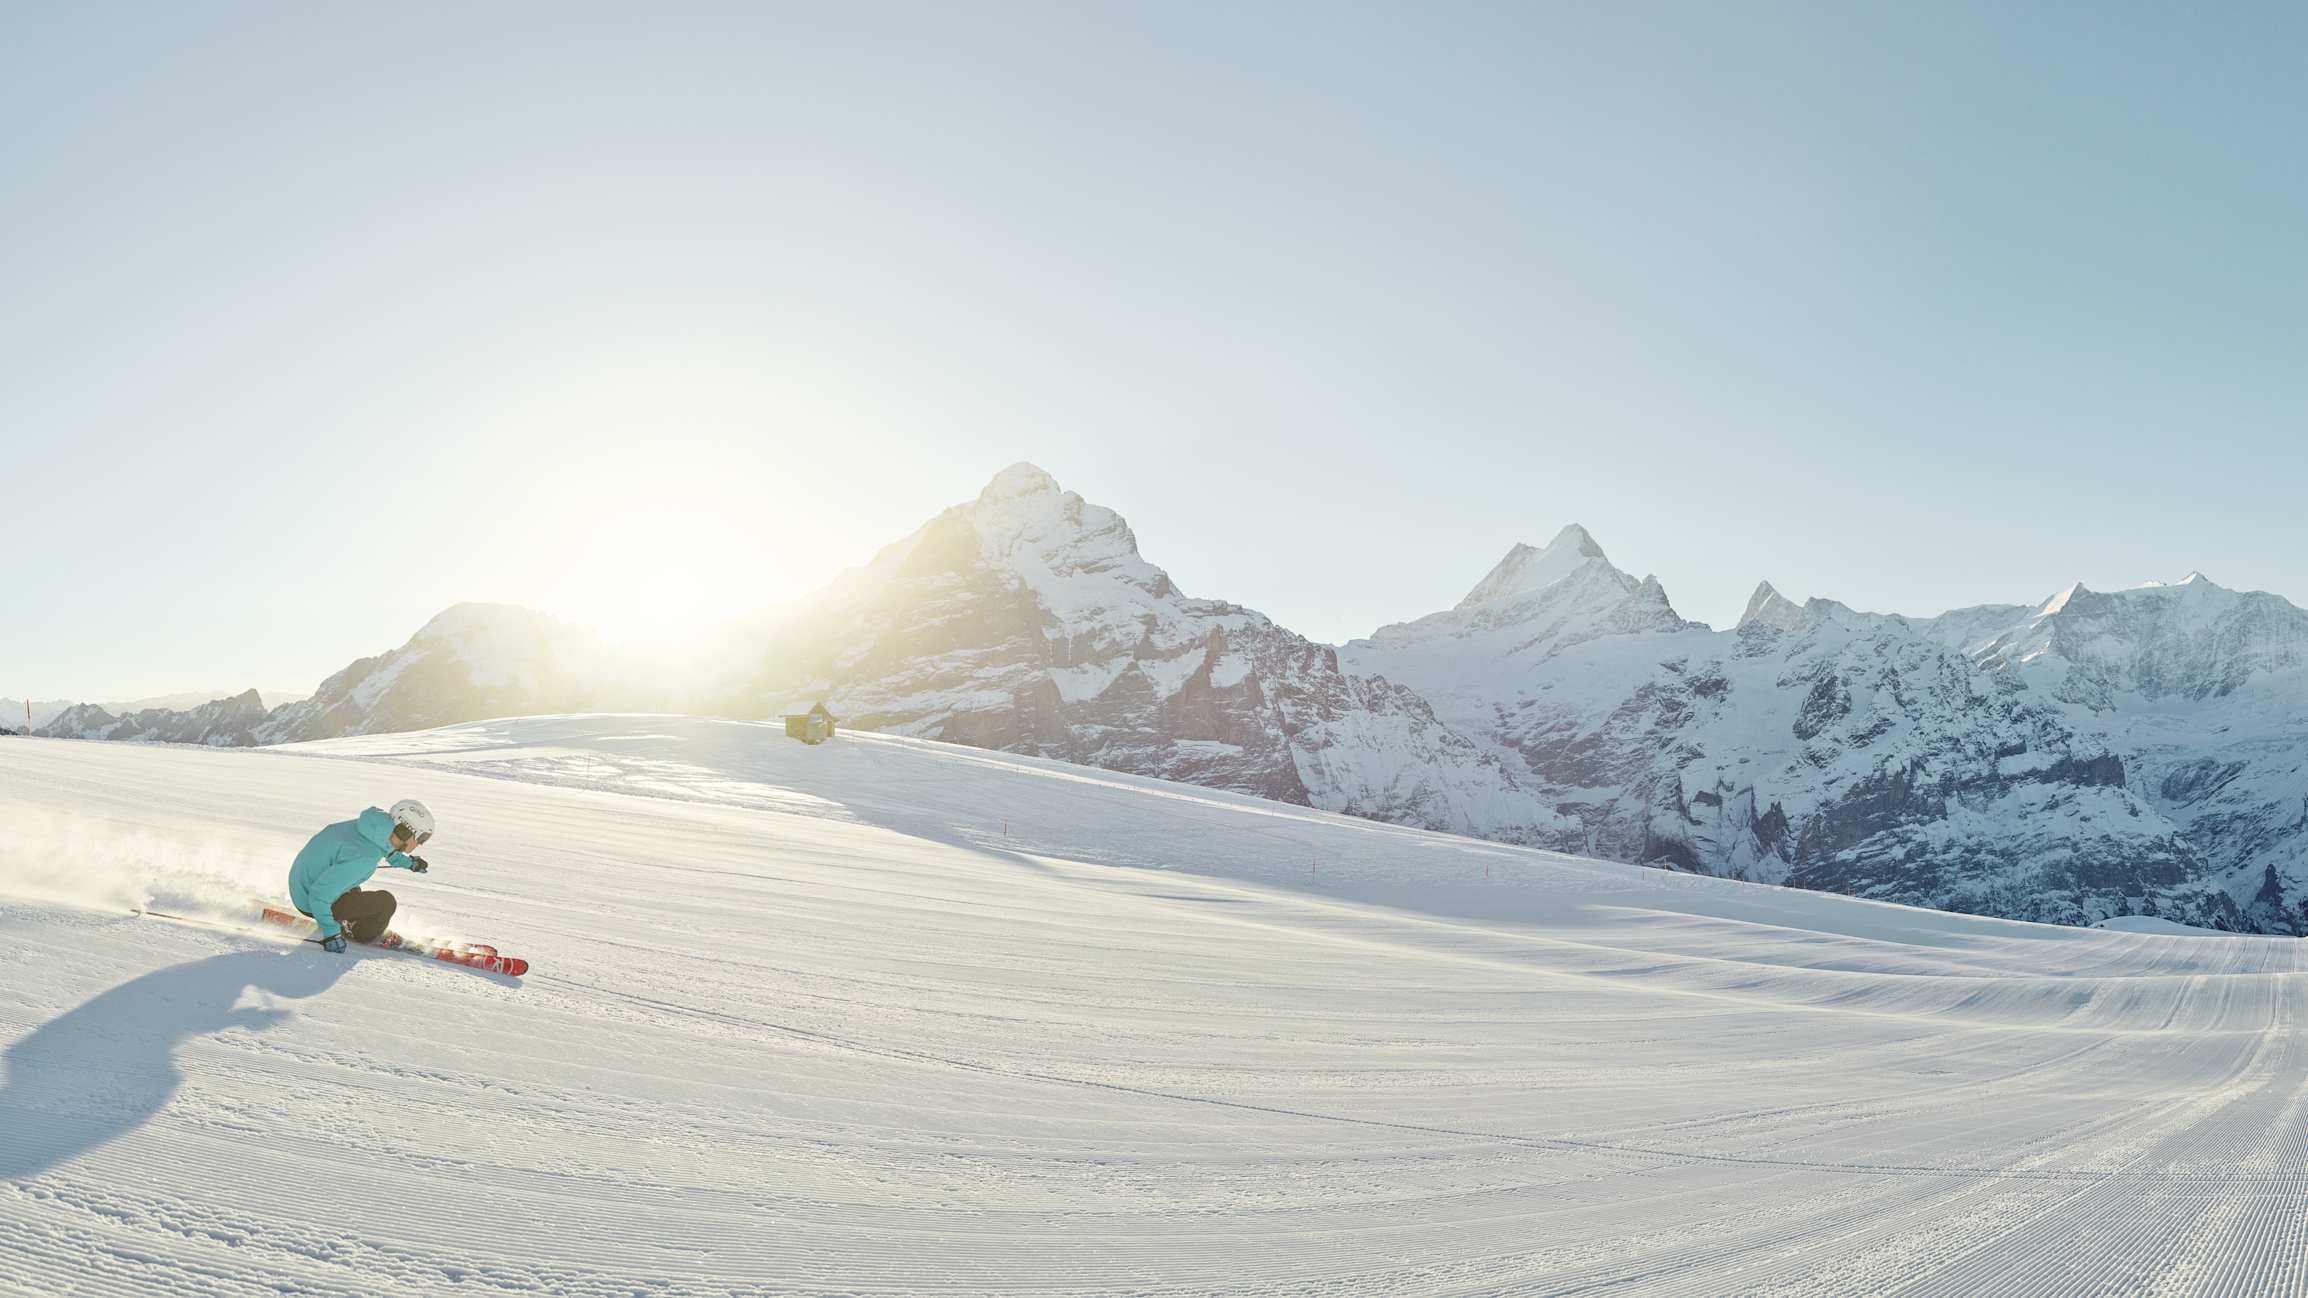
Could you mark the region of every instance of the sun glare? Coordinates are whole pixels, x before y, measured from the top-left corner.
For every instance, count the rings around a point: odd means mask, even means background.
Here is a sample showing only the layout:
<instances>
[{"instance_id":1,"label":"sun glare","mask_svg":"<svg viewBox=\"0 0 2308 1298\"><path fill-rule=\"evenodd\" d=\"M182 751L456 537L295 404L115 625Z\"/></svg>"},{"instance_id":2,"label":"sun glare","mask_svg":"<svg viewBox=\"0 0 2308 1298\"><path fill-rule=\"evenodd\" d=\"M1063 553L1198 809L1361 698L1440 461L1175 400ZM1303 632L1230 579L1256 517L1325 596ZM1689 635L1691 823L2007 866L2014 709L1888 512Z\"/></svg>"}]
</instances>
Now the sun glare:
<instances>
[{"instance_id":1,"label":"sun glare","mask_svg":"<svg viewBox=\"0 0 2308 1298\"><path fill-rule=\"evenodd\" d=\"M556 557L556 577L549 607L560 617L594 627L611 644L628 648L676 651L693 648L719 624L749 612L760 602L747 575L749 549L731 529L697 513L656 507L609 510L587 520Z\"/></svg>"}]
</instances>

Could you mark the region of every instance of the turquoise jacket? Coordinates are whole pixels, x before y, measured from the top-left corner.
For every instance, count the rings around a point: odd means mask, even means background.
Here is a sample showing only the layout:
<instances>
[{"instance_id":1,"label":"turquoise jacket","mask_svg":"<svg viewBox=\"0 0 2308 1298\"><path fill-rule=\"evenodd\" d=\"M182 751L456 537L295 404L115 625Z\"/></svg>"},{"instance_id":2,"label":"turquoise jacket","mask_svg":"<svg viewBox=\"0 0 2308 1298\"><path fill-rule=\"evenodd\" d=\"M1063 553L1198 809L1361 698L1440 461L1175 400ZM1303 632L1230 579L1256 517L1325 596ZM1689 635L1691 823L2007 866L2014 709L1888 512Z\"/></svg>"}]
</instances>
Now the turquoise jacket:
<instances>
[{"instance_id":1,"label":"turquoise jacket","mask_svg":"<svg viewBox=\"0 0 2308 1298\"><path fill-rule=\"evenodd\" d=\"M389 812L370 806L354 820L329 825L316 834L296 856L289 877L289 895L297 907L314 918L324 936L333 936L341 930L330 910L337 899L371 878L379 866L407 869L412 865L411 858L389 847L394 824Z\"/></svg>"}]
</instances>

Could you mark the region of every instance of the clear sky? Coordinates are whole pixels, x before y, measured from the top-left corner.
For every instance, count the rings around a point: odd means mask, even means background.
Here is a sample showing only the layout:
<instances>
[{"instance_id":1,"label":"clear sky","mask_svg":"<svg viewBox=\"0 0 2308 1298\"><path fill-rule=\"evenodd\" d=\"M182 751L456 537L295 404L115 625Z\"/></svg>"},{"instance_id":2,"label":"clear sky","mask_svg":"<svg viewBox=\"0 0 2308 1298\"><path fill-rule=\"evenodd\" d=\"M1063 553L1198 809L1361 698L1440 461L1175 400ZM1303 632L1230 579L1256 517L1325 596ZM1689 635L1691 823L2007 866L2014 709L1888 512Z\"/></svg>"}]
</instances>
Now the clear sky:
<instances>
[{"instance_id":1,"label":"clear sky","mask_svg":"<svg viewBox=\"0 0 2308 1298\"><path fill-rule=\"evenodd\" d=\"M1623 568L1658 574L1684 615L1728 623L1756 583L1909 614L2186 573L2308 600L2301 506L2308 483L2308 8L2297 5L1838 4L244 5L0 3L0 694L108 698L195 688L310 684L464 598L526 602L612 625L673 624L806 591L1023 459L1131 520L1147 553L1191 593L1233 599L1331 641L1453 603L1509 545L1582 521Z\"/></svg>"}]
</instances>

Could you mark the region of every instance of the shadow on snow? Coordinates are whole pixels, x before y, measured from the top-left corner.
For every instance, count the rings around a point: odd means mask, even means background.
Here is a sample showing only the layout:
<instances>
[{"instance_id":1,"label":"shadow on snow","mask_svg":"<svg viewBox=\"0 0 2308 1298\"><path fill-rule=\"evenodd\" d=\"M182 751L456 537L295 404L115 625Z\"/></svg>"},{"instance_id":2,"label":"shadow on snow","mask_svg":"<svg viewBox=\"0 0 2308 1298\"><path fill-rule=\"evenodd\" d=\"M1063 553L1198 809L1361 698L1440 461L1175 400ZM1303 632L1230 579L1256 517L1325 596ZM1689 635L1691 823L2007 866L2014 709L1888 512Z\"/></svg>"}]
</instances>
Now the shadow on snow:
<instances>
[{"instance_id":1,"label":"shadow on snow","mask_svg":"<svg viewBox=\"0 0 2308 1298\"><path fill-rule=\"evenodd\" d=\"M287 1009L238 1006L245 990L297 1000L324 992L359 962L306 950L267 949L232 952L157 970L112 988L32 1031L5 1050L5 1082L0 1084L0 1181L30 1179L142 1126L165 1106L184 1079L174 1056L180 1042L234 1028L261 1031L291 1016Z\"/></svg>"}]
</instances>

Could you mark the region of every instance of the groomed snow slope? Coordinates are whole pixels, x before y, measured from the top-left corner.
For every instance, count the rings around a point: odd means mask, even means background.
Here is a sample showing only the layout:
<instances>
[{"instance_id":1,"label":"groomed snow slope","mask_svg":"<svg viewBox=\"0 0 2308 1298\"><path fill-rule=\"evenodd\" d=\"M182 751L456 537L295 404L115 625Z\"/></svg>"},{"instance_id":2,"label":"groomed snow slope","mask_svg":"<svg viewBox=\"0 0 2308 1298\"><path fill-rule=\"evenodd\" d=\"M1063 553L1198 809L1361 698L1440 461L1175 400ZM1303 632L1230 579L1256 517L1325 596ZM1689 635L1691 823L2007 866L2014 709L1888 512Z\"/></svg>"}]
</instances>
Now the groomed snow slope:
<instances>
[{"instance_id":1,"label":"groomed snow slope","mask_svg":"<svg viewBox=\"0 0 2308 1298\"><path fill-rule=\"evenodd\" d=\"M253 752L0 740L0 1293L593 1294L978 1293L2293 1294L2308 1292L2308 1071L2299 940L2175 937L2030 926L1565 858L999 754L854 733L810 749L759 726L652 717L558 717ZM537 964L520 982L383 953L350 954L120 913L147 897L194 910L276 880L317 825L401 795L425 798L442 818L429 878L388 875L412 931L496 942Z\"/></svg>"}]
</instances>

